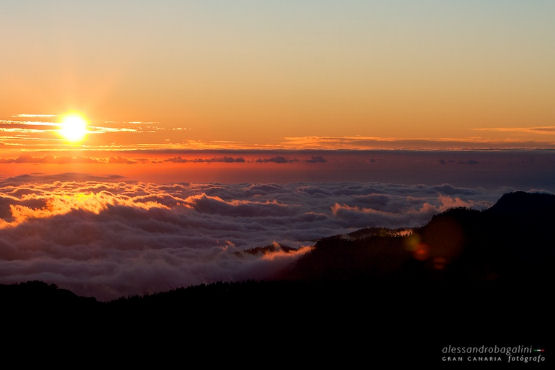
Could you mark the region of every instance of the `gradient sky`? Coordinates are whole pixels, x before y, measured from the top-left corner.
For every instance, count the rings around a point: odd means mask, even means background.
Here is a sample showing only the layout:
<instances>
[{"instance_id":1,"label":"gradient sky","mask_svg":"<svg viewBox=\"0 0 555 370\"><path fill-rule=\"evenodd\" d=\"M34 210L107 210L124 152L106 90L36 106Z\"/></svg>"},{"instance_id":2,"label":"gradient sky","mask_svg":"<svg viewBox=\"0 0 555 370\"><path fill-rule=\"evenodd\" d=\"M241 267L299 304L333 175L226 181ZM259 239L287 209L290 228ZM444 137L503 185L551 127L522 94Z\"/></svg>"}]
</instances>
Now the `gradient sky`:
<instances>
[{"instance_id":1,"label":"gradient sky","mask_svg":"<svg viewBox=\"0 0 555 370\"><path fill-rule=\"evenodd\" d=\"M204 1L20 1L0 1L0 25L2 52L0 63L0 118L7 129L17 121L55 121L57 117L28 119L17 114L62 114L68 111L80 111L97 127L112 127L112 131L89 136L82 145L188 149L212 147L333 148L356 148L361 139L389 142L394 149L398 140L415 139L430 140L429 148L446 141L477 142L487 147L509 142L517 146L551 148L555 141L555 1L358 1L352 0ZM3 131L1 142L18 146L15 150L48 149L61 143L52 132ZM140 126L137 121L151 123Z\"/></svg>"}]
</instances>

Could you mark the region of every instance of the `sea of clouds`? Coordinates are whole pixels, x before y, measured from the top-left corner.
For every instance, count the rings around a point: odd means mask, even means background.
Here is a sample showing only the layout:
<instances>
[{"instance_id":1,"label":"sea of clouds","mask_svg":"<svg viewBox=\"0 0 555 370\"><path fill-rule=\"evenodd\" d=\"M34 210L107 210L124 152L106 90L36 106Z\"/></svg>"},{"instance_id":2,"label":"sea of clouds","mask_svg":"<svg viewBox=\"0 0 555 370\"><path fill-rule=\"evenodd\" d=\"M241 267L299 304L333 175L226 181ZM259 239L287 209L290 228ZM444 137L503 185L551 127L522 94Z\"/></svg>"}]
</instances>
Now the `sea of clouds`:
<instances>
[{"instance_id":1,"label":"sea of clouds","mask_svg":"<svg viewBox=\"0 0 555 370\"><path fill-rule=\"evenodd\" d=\"M42 280L71 290L78 294L106 300L128 295L149 293L202 283L264 278L272 275L310 249L316 239L367 227L412 227L424 224L435 214L449 208L462 206L481 209L489 206L508 189L465 188L448 185L412 185L365 183L218 184L159 184L129 181L117 176L106 177L67 174L52 176L28 175L0 180L0 283L12 283L30 280ZM249 254L242 252L250 248L267 246L274 243L300 248L297 253Z\"/></svg>"}]
</instances>

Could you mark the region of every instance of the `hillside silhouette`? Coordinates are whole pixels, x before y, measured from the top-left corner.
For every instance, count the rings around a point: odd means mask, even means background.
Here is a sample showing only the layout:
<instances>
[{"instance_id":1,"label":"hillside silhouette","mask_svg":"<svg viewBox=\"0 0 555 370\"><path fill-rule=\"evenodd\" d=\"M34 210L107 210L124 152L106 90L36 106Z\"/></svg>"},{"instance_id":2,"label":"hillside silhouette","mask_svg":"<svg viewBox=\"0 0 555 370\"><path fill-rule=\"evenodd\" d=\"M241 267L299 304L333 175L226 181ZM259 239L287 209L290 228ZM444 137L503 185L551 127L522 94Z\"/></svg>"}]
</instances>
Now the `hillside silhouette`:
<instances>
[{"instance_id":1,"label":"hillside silhouette","mask_svg":"<svg viewBox=\"0 0 555 370\"><path fill-rule=\"evenodd\" d=\"M313 252L304 256L291 268L283 273L280 278L298 280L327 280L380 279L412 281L416 280L442 282L492 285L499 284L524 284L533 283L546 286L555 280L555 247L552 231L555 226L555 196L548 194L533 194L522 192L504 194L495 205L484 211L461 208L454 208L434 216L430 222L407 235L384 229L364 229L349 234L325 238L318 241Z\"/></svg>"},{"instance_id":2,"label":"hillside silhouette","mask_svg":"<svg viewBox=\"0 0 555 370\"><path fill-rule=\"evenodd\" d=\"M373 228L320 239L312 251L299 258L296 263L269 280L201 285L143 296L125 297L109 302L99 302L41 282L0 285L0 294L3 310L14 317L26 317L26 323L46 325L53 330L63 323L78 322L78 329L100 334L115 327L122 333L135 333L138 338L159 338L166 331L180 333L197 344L217 340L239 350L266 351L267 342L257 342L255 338L288 338L336 361L347 358L360 360L370 344L379 357L393 356L393 361L427 361L439 365L441 345L458 343L535 343L545 346L553 342L550 327L555 306L550 297L555 279L555 195L515 192L503 195L495 205L484 211L461 208L451 209L435 216L425 225L411 231ZM258 254L273 251L277 246L268 246L248 252ZM253 341L239 345L236 341L238 335L250 337ZM283 251L290 251L291 247L278 246ZM402 348L402 357L393 348Z\"/></svg>"}]
</instances>

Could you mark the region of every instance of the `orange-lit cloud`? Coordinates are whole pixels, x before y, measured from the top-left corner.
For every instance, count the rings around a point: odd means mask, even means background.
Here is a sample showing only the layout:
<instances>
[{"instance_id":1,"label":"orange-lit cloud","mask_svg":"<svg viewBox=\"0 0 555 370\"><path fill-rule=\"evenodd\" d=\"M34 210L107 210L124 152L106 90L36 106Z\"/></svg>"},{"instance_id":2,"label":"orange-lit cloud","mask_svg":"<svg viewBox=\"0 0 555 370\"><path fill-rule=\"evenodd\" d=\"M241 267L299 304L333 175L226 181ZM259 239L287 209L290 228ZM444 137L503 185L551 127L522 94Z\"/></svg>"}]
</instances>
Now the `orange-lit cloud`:
<instances>
[{"instance_id":1,"label":"orange-lit cloud","mask_svg":"<svg viewBox=\"0 0 555 370\"><path fill-rule=\"evenodd\" d=\"M301 256L308 253L315 248L312 246L303 246L294 251L289 251L279 250L271 252L264 253L262 257L263 260L268 260L272 261L278 259L289 259Z\"/></svg>"},{"instance_id":2,"label":"orange-lit cloud","mask_svg":"<svg viewBox=\"0 0 555 370\"><path fill-rule=\"evenodd\" d=\"M520 139L508 138L502 140L480 137L438 138L431 137L427 138L381 137L359 136L323 137L315 136L305 136L301 137L285 137L280 147L291 149L313 149L374 150L384 149L389 150L466 150L489 149L550 149L555 148L555 142L547 141L524 140Z\"/></svg>"},{"instance_id":3,"label":"orange-lit cloud","mask_svg":"<svg viewBox=\"0 0 555 370\"><path fill-rule=\"evenodd\" d=\"M161 130L154 122L105 122L101 124L94 122L88 124L87 134L94 135L86 140L80 145L68 145L57 135L61 126L60 121L64 116L45 114L19 114L7 119L0 119L0 141L8 146L20 147L27 151L33 151L42 150L47 151L80 150L84 151L93 148L107 148L114 147L132 150L143 147L143 145L153 145L158 146L164 143L163 139L158 138L159 143L143 143L139 141L126 139L124 135L151 134ZM107 136L105 138L95 140L94 136Z\"/></svg>"},{"instance_id":4,"label":"orange-lit cloud","mask_svg":"<svg viewBox=\"0 0 555 370\"><path fill-rule=\"evenodd\" d=\"M506 133L519 133L541 135L555 135L555 126L534 126L532 127L505 127L483 128L474 128L475 131L497 132Z\"/></svg>"},{"instance_id":5,"label":"orange-lit cloud","mask_svg":"<svg viewBox=\"0 0 555 370\"><path fill-rule=\"evenodd\" d=\"M450 206L471 205L482 208L498 197L498 192L449 186L387 185L356 183L272 184L161 184L127 181L118 176L102 177L80 174L58 174L53 176L24 175L0 181L0 283L4 283L38 279L54 283L82 294L108 299L130 294L146 293L206 282L269 278L311 250L314 239L371 226L417 226L427 221L433 212ZM284 249L280 245L287 245L297 249ZM411 219L403 217L412 210ZM258 247L264 253L253 253Z\"/></svg>"},{"instance_id":6,"label":"orange-lit cloud","mask_svg":"<svg viewBox=\"0 0 555 370\"><path fill-rule=\"evenodd\" d=\"M400 213L398 208L393 211L385 209L363 207L363 205L352 205L336 203L331 206L331 210L334 215L350 218L360 217L364 215L369 218L381 219L388 219L392 222L386 226L409 224L411 219L418 218L427 218L451 208L484 206L484 203L481 204L473 201L465 201L458 197L453 197L446 195L439 195L436 200L436 204L432 204L427 202L419 203L414 207L407 207Z\"/></svg>"},{"instance_id":7,"label":"orange-lit cloud","mask_svg":"<svg viewBox=\"0 0 555 370\"><path fill-rule=\"evenodd\" d=\"M17 114L12 116L12 117L17 118L51 118L56 117L56 115L50 114L28 114L22 113L24 114Z\"/></svg>"},{"instance_id":8,"label":"orange-lit cloud","mask_svg":"<svg viewBox=\"0 0 555 370\"><path fill-rule=\"evenodd\" d=\"M274 150L278 149L297 150L309 149L324 150L369 150L376 149L399 150L465 150L488 149L546 149L555 148L555 142L549 138L555 131L554 126L517 127L495 128L477 128L466 130L469 135L456 137L437 137L351 136L287 136L260 143L253 143L246 140L204 140L194 137L194 132L185 127L168 127L158 121L104 121L100 123L93 121L87 126L90 136L79 145L68 145L55 134L59 130L58 115L19 114L7 119L0 120L0 142L9 147L19 147L27 151L76 151L106 150L117 151L165 150ZM483 136L475 136L476 132L480 132Z\"/></svg>"}]
</instances>

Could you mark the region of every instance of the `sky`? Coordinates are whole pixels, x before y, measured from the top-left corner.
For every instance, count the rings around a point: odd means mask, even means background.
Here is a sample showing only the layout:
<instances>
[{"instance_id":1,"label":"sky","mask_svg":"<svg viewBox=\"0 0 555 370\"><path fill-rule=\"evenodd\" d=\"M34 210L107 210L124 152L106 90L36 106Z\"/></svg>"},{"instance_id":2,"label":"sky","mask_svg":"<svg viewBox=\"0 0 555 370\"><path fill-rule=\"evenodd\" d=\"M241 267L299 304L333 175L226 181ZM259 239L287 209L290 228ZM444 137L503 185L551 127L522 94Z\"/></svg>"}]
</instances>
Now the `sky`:
<instances>
[{"instance_id":1,"label":"sky","mask_svg":"<svg viewBox=\"0 0 555 370\"><path fill-rule=\"evenodd\" d=\"M2 55L0 62L0 140L3 158L17 158L22 152L37 151L218 149L430 149L553 148L555 144L555 22L555 3L551 1L363 1L351 0L211 1L17 1L5 0L0 3L0 24ZM58 123L67 112L78 112L87 119L91 132L81 143L68 145L47 123Z\"/></svg>"}]
</instances>

